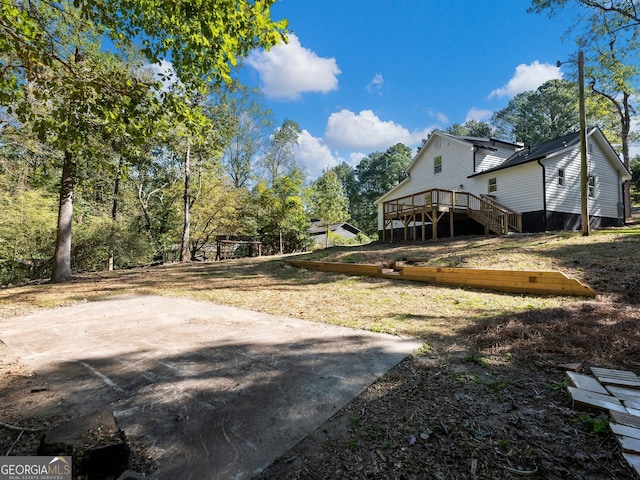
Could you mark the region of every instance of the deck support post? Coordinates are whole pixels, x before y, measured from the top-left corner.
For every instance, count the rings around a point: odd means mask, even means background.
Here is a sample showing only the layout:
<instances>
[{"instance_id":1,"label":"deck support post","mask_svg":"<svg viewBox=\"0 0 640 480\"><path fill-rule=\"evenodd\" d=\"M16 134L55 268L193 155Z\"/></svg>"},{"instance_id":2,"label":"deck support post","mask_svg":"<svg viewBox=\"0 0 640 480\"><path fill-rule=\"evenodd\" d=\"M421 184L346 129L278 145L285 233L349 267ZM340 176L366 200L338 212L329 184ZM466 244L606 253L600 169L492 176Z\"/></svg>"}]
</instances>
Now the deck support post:
<instances>
[{"instance_id":1,"label":"deck support post","mask_svg":"<svg viewBox=\"0 0 640 480\"><path fill-rule=\"evenodd\" d=\"M437 240L437 223L438 221L437 216L437 212L434 207L431 213L432 227L432 240Z\"/></svg>"},{"instance_id":2,"label":"deck support post","mask_svg":"<svg viewBox=\"0 0 640 480\"><path fill-rule=\"evenodd\" d=\"M454 207L452 207L449 209L450 231L450 237L453 238L454 236Z\"/></svg>"}]
</instances>

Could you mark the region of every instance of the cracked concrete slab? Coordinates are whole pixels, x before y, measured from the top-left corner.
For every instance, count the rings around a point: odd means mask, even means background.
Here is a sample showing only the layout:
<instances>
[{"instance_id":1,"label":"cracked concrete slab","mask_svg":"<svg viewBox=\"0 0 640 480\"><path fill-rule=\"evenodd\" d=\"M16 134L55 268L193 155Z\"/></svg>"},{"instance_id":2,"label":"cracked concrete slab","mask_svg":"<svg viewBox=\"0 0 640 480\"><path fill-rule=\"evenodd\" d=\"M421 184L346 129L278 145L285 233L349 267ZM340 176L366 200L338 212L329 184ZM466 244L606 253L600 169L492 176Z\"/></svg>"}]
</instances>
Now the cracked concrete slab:
<instances>
[{"instance_id":1,"label":"cracked concrete slab","mask_svg":"<svg viewBox=\"0 0 640 480\"><path fill-rule=\"evenodd\" d=\"M149 446L158 466L152 479L247 479L254 476L339 410L383 374L421 345L420 341L284 317L280 317L188 299L153 296L139 296L79 304L0 321L0 339L48 384L47 393L22 406L24 414L68 414L82 416L109 409L128 437L137 437Z\"/></svg>"}]
</instances>

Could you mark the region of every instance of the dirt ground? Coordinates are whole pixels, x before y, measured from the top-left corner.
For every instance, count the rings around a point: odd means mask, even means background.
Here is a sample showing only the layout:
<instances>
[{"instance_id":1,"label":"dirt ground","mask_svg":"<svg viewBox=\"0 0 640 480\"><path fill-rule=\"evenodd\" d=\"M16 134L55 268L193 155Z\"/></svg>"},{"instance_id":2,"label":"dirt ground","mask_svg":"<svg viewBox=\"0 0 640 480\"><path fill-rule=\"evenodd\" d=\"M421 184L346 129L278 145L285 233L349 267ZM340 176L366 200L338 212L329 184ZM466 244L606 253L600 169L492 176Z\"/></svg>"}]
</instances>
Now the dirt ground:
<instances>
[{"instance_id":1,"label":"dirt ground","mask_svg":"<svg viewBox=\"0 0 640 480\"><path fill-rule=\"evenodd\" d=\"M9 317L37 306L50 306L53 298L62 303L127 292L184 295L263 311L399 334L413 334L426 339L430 347L401 363L256 478L267 479L516 479L524 477L551 479L632 479L637 477L627 465L602 415L572 410L561 363L580 362L586 374L592 365L640 372L640 276L639 235L618 235L587 238L558 236L463 240L415 246L337 249L308 256L312 259L382 263L408 256L428 256L432 265L558 269L584 280L600 293L595 299L540 298L417 285L411 281L399 286L383 279L360 279L316 272L299 272L274 259L231 261L214 265L166 266L115 274L86 274L67 287L36 285L0 290L0 312ZM0 426L0 453L27 454L40 436L24 427L41 428L60 420L53 418L22 418L17 411L8 416L0 398L0 420L23 428L13 429ZM38 383L15 358L0 356L0 387L15 382ZM150 473L143 445L135 452L138 471ZM189 279L189 288L175 284Z\"/></svg>"},{"instance_id":2,"label":"dirt ground","mask_svg":"<svg viewBox=\"0 0 640 480\"><path fill-rule=\"evenodd\" d=\"M429 355L404 361L333 418L263 473L260 479L370 479L516 479L525 476L548 479L628 479L637 478L626 464L606 422L606 416L573 410L566 389L565 374L558 362L582 357L540 350L536 352L527 351L527 347L517 348L517 361L510 352L501 353L495 343L502 328L487 325L484 330L470 332L470 345L450 345ZM551 323L542 321L535 330L523 332L518 329L517 337L525 344L529 335L546 337L550 341L569 332L555 331ZM584 331L602 313L595 307L577 330ZM638 371L638 355L614 365ZM627 312L629 322L636 323L640 311Z\"/></svg>"}]
</instances>

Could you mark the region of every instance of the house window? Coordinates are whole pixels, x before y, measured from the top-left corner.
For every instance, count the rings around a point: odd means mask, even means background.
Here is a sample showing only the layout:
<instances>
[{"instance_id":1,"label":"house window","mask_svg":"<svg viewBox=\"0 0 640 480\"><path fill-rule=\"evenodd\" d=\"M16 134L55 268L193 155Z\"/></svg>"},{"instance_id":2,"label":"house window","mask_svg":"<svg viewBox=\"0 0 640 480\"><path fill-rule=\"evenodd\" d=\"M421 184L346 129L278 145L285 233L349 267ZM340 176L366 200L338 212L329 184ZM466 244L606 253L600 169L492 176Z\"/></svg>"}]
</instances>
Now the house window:
<instances>
[{"instance_id":1,"label":"house window","mask_svg":"<svg viewBox=\"0 0 640 480\"><path fill-rule=\"evenodd\" d=\"M558 186L564 186L564 182L565 178L564 179L565 173L564 169L558 169L558 175L557 180Z\"/></svg>"},{"instance_id":2,"label":"house window","mask_svg":"<svg viewBox=\"0 0 640 480\"><path fill-rule=\"evenodd\" d=\"M434 175L437 174L441 173L442 169L442 157L440 156L438 156L434 158Z\"/></svg>"},{"instance_id":3,"label":"house window","mask_svg":"<svg viewBox=\"0 0 640 480\"><path fill-rule=\"evenodd\" d=\"M588 197L593 198L595 197L595 191L596 181L595 176L589 176L588 179Z\"/></svg>"},{"instance_id":4,"label":"house window","mask_svg":"<svg viewBox=\"0 0 640 480\"><path fill-rule=\"evenodd\" d=\"M497 192L497 179L495 178L490 178L488 181L488 193L493 193Z\"/></svg>"}]
</instances>

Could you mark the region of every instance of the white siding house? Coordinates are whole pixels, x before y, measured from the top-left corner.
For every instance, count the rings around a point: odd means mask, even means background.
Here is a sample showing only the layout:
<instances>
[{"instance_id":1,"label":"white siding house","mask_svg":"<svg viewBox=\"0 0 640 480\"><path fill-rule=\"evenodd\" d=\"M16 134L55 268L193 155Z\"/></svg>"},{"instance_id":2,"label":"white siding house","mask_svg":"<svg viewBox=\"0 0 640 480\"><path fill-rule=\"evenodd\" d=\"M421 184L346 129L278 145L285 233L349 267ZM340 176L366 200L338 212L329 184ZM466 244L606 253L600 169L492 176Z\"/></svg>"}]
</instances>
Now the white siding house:
<instances>
[{"instance_id":1,"label":"white siding house","mask_svg":"<svg viewBox=\"0 0 640 480\"><path fill-rule=\"evenodd\" d=\"M581 218L580 174L580 142L579 133L570 134L540 145L530 147L489 138L454 136L437 131L431 135L406 169L407 178L376 201L378 212L378 229L382 240L401 229L406 239L409 232L418 240L420 229L423 240L425 228L431 229L432 238L436 238L439 230L449 229L451 234L495 231L501 233L512 229L531 232L580 228ZM599 128L595 127L587 131L588 145L589 207L590 223L594 227L624 224L622 185L631 176ZM449 220L444 226L437 222Z\"/></svg>"}]
</instances>

